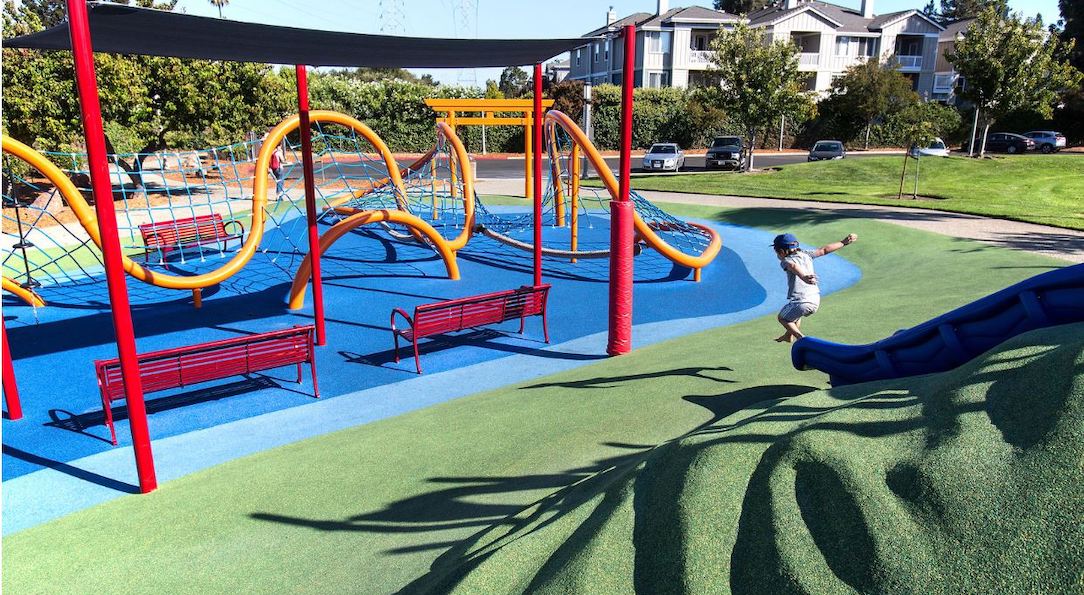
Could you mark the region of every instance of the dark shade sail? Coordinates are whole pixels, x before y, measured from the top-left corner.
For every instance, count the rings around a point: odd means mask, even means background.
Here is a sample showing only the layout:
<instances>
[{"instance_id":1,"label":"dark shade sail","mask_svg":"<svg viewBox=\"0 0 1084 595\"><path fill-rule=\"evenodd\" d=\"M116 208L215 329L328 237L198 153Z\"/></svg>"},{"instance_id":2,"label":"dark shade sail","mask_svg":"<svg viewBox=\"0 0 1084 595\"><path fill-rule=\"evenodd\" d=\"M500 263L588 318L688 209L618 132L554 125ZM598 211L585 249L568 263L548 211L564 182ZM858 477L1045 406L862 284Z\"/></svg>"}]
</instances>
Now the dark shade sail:
<instances>
[{"instance_id":1,"label":"dark shade sail","mask_svg":"<svg viewBox=\"0 0 1084 595\"><path fill-rule=\"evenodd\" d=\"M441 39L372 35L305 29L241 22L105 3L92 3L87 7L94 52L164 56L245 62L347 67L443 68L499 67L539 63L571 49L591 42L589 38L509 40L503 39ZM4 40L4 47L48 50L71 50L67 22L39 32Z\"/></svg>"}]
</instances>

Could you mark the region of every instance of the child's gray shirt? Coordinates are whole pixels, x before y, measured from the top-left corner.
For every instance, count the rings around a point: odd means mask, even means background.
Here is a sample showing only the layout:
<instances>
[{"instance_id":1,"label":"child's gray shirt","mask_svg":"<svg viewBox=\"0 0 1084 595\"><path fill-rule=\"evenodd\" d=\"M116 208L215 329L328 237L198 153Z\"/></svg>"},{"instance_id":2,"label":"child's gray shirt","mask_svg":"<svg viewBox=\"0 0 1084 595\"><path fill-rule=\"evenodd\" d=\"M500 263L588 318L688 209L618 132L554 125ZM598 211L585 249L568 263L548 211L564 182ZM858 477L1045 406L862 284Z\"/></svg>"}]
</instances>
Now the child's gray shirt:
<instances>
[{"instance_id":1,"label":"child's gray shirt","mask_svg":"<svg viewBox=\"0 0 1084 595\"><path fill-rule=\"evenodd\" d=\"M788 263L795 265L799 269L808 274L814 273L813 261L814 257L810 251L802 250L787 256L781 261L781 266L787 274L788 284L787 300L791 302L799 302L819 304L820 298L820 292L818 284L808 284L786 267Z\"/></svg>"}]
</instances>

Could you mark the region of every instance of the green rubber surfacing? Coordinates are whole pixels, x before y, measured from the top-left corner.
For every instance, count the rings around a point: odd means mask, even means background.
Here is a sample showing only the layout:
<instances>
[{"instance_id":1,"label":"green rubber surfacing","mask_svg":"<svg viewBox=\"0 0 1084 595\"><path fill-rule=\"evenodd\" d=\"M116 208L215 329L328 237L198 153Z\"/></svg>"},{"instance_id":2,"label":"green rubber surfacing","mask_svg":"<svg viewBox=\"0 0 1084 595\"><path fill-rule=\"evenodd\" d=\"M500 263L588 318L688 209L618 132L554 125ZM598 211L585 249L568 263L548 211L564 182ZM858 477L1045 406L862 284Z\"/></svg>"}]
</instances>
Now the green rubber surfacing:
<instances>
[{"instance_id":1,"label":"green rubber surfacing","mask_svg":"<svg viewBox=\"0 0 1084 595\"><path fill-rule=\"evenodd\" d=\"M844 403L836 394L810 392L825 386L822 373L793 371L786 347L772 342L779 325L769 317L653 346L535 382L478 395L247 457L167 484L151 495L126 497L4 539L3 587L14 592L390 592L405 588L447 587L461 580L464 558L498 532L521 529L517 515L536 502L563 512L551 526L576 534L567 538L545 529L529 533L548 544L529 551L507 546L467 581L463 590L519 590L521 580L542 590L575 586L564 579L571 568L598 578L584 590L613 593L629 587L698 586L698 590L728 590L731 546L717 511L707 513L690 485L673 502L666 499L688 480L705 481L700 469L724 473L726 459L697 454L688 466L652 471L653 491L621 483L663 444L698 428L702 435L746 406L799 395L819 403ZM807 244L826 243L854 230L862 239L841 254L863 269L859 284L826 298L820 312L802 326L811 334L846 342L871 341L1063 263L887 224L793 210L719 210L666 205L684 217L724 216L728 222L794 232ZM657 511L650 542L635 539L637 515L594 513L561 490L576 483L606 510ZM802 420L801 412L779 411L778 429L760 442L762 449ZM721 498L741 512L746 486L736 482ZM554 572L538 576L530 564L544 553ZM802 560L787 558L775 568L808 568ZM920 549L903 565L923 563ZM626 523L616 534L606 523ZM684 441L662 448L683 450ZM785 551L804 552L802 543Z\"/></svg>"}]
</instances>

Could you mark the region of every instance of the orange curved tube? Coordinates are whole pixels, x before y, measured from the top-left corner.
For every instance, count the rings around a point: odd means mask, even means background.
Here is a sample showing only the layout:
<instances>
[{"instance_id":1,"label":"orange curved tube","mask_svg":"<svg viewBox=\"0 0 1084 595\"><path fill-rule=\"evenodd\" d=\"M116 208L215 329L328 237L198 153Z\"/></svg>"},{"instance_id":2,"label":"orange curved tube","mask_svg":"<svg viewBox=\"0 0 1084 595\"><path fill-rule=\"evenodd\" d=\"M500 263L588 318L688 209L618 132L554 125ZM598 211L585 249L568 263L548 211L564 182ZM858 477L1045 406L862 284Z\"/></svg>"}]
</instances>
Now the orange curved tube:
<instances>
[{"instance_id":1,"label":"orange curved tube","mask_svg":"<svg viewBox=\"0 0 1084 595\"><path fill-rule=\"evenodd\" d=\"M445 263L449 279L458 280L460 276L455 253L450 244L432 226L413 214L395 210L373 210L359 212L337 223L321 236L318 247L321 255L326 253L332 244L349 231L366 224L382 222L399 223L409 226L425 237L437 249ZM302 308L311 270L310 255L307 254L299 266L291 287L288 308L294 310Z\"/></svg>"},{"instance_id":2,"label":"orange curved tube","mask_svg":"<svg viewBox=\"0 0 1084 595\"><path fill-rule=\"evenodd\" d=\"M653 230L651 226L643 221L638 214L634 214L634 224L636 232L650 246L675 263L694 270L694 279L699 280L699 271L710 263L717 255L722 245L722 239L716 231L704 226L692 224L706 233L710 239L709 244L700 255L689 255L671 246ZM599 175L604 185L616 201L619 192L617 181L597 150L576 123L560 111L551 110L544 116L546 127L560 126L569 134L575 144L579 145Z\"/></svg>"},{"instance_id":3,"label":"orange curved tube","mask_svg":"<svg viewBox=\"0 0 1084 595\"><path fill-rule=\"evenodd\" d=\"M22 286L10 278L2 276L2 289L9 292L18 297L32 307L44 307L46 304L42 298L33 291Z\"/></svg>"}]
</instances>

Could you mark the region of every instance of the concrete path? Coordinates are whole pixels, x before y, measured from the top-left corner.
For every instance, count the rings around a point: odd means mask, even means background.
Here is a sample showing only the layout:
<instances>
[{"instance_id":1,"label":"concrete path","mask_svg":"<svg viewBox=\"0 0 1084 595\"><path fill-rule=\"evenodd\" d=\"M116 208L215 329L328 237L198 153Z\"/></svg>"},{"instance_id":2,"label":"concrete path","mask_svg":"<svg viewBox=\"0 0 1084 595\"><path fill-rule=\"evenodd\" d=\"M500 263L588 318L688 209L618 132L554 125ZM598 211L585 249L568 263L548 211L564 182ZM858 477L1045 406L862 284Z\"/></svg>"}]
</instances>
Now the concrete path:
<instances>
[{"instance_id":1,"label":"concrete path","mask_svg":"<svg viewBox=\"0 0 1084 595\"><path fill-rule=\"evenodd\" d=\"M867 217L949 236L981 241L989 244L1041 254L1075 263L1084 263L1084 231L963 214L915 208L758 198L655 191L639 191L642 195L652 201L703 205L734 208L760 208L799 209L825 215L836 215L842 217ZM522 195L522 184L510 184L508 180L482 180L477 181L477 191L482 194Z\"/></svg>"}]
</instances>

